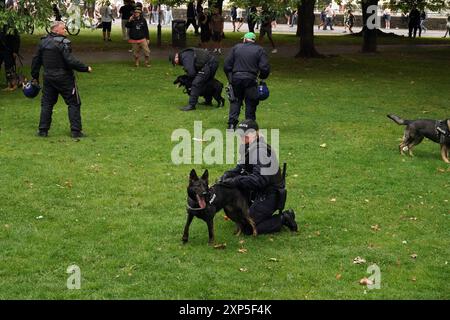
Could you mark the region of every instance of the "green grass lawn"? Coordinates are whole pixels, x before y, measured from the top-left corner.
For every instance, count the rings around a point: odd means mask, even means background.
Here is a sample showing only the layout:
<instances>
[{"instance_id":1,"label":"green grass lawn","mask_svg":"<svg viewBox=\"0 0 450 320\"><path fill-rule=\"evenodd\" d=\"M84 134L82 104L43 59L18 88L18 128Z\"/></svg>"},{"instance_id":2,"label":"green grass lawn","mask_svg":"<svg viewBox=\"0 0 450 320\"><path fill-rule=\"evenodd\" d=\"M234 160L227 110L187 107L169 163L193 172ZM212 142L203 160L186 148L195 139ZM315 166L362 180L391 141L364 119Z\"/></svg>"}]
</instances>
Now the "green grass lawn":
<instances>
[{"instance_id":1,"label":"green grass lawn","mask_svg":"<svg viewBox=\"0 0 450 320\"><path fill-rule=\"evenodd\" d=\"M20 92L0 94L0 298L87 299L135 298L158 299L450 299L450 236L450 167L440 160L439 145L426 141L417 147L414 158L399 156L397 147L404 129L385 117L387 113L395 113L406 118L449 118L449 49L434 49L418 52L375 55L344 55L334 58L307 61L272 57L273 72L268 82L272 96L260 105L258 115L260 127L280 129L280 161L288 163L288 206L296 209L300 230L296 235L285 230L278 234L254 237L233 235L234 225L223 219L223 213L216 214L216 242L227 244L226 249L218 250L207 245L207 227L202 221L196 219L191 227L190 242L184 246L180 241L184 224L187 179L190 169L209 169L211 180L218 178L229 165L173 165L170 156L175 143L171 142L171 132L180 127L192 131L194 120L203 120L203 128L225 128L228 108L220 109L200 106L196 112L182 113L176 109L188 100L171 82L183 70L170 67L166 60L154 60L152 68L131 69L129 61L94 64L94 74L78 74L84 129L88 136L77 143L69 137L67 109L61 99L56 107L49 139L35 138L39 114L39 101L25 99ZM375 263L381 268L381 290L369 290L359 284L368 266ZM73 264L80 266L82 277L81 290L68 290L66 268ZM352 264L357 255L368 261L360 265ZM225 81L223 73L219 70L218 79ZM239 248L246 248L248 253L238 253Z\"/></svg>"}]
</instances>

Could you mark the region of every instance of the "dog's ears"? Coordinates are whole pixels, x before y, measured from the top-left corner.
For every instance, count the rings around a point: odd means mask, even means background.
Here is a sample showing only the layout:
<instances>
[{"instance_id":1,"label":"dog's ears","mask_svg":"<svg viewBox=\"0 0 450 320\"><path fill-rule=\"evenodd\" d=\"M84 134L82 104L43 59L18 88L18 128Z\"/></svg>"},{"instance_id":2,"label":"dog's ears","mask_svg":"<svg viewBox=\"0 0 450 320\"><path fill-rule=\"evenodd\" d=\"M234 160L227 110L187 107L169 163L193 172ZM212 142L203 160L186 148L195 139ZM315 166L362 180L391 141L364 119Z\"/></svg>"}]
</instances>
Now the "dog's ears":
<instances>
[{"instance_id":1,"label":"dog's ears","mask_svg":"<svg viewBox=\"0 0 450 320\"><path fill-rule=\"evenodd\" d=\"M192 169L190 173L190 177L189 177L191 181L195 181L199 179L197 174L195 170L196 169Z\"/></svg>"},{"instance_id":2,"label":"dog's ears","mask_svg":"<svg viewBox=\"0 0 450 320\"><path fill-rule=\"evenodd\" d=\"M206 169L203 174L201 178L201 179L207 181L208 183L209 173L207 169Z\"/></svg>"}]
</instances>

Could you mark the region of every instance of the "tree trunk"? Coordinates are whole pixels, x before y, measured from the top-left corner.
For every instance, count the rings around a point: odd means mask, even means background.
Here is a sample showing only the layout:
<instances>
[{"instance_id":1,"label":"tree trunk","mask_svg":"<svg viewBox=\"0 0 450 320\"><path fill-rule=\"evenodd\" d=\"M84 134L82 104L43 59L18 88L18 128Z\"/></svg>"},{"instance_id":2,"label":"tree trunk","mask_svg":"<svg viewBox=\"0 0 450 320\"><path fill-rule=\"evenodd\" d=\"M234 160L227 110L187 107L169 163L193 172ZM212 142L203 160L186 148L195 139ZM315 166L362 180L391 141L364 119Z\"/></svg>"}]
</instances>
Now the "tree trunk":
<instances>
[{"instance_id":1,"label":"tree trunk","mask_svg":"<svg viewBox=\"0 0 450 320\"><path fill-rule=\"evenodd\" d=\"M362 0L363 28L362 30L363 38L362 53L372 53L377 52L377 33L378 27L376 24L378 18L374 19L378 13L369 12L368 14L367 9L371 6L377 6L378 0Z\"/></svg>"},{"instance_id":2,"label":"tree trunk","mask_svg":"<svg viewBox=\"0 0 450 320\"><path fill-rule=\"evenodd\" d=\"M322 57L316 50L314 44L314 22L315 18L314 13L315 0L302 0L298 7L298 32L300 36L300 50L296 56L297 57L311 58L316 57Z\"/></svg>"}]
</instances>

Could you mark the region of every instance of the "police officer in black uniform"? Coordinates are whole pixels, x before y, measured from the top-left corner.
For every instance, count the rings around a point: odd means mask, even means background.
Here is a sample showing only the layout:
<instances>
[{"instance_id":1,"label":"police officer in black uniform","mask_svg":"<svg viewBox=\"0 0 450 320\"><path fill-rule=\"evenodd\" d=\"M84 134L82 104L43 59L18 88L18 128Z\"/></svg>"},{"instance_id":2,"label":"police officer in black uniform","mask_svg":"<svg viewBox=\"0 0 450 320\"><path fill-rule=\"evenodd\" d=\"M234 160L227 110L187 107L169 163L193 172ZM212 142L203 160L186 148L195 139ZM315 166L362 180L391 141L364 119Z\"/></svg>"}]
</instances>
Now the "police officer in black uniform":
<instances>
[{"instance_id":1,"label":"police officer in black uniform","mask_svg":"<svg viewBox=\"0 0 450 320\"><path fill-rule=\"evenodd\" d=\"M181 108L182 111L188 111L195 110L198 102L198 98L202 92L206 84L214 79L218 66L218 61L216 57L205 50L197 48L188 48L170 56L169 59L173 65L181 65L184 69L188 76L188 77L192 79L192 85L189 100L189 104L186 106Z\"/></svg>"},{"instance_id":2,"label":"police officer in black uniform","mask_svg":"<svg viewBox=\"0 0 450 320\"><path fill-rule=\"evenodd\" d=\"M41 104L41 111L38 136L46 137L51 124L53 108L57 101L60 93L68 107L68 112L71 128L71 137L76 138L83 137L80 111L81 103L75 80L74 70L81 72L92 72L92 68L77 60L72 54L71 43L65 36L65 24L62 22L55 22L51 28L51 33L42 39L38 47L37 53L33 58L31 75L35 83L39 83L39 72L42 65L44 68L44 79L43 94Z\"/></svg>"},{"instance_id":3,"label":"police officer in black uniform","mask_svg":"<svg viewBox=\"0 0 450 320\"><path fill-rule=\"evenodd\" d=\"M295 218L295 214L293 210L284 211L280 214L274 214L275 211L284 208L284 201L287 199L281 195L285 194L285 183L281 173L275 153L265 141L263 137L259 135L259 128L257 122L249 119L242 122L238 125L237 131L242 137L242 143L240 151L240 159L238 165L233 169L226 172L221 178L221 182L240 189L242 192L246 193L251 202L249 213L255 223L258 234L274 233L280 231L283 225L288 227L292 231L297 231L298 227ZM247 226L243 231L247 234L252 234L251 226Z\"/></svg>"},{"instance_id":4,"label":"police officer in black uniform","mask_svg":"<svg viewBox=\"0 0 450 320\"><path fill-rule=\"evenodd\" d=\"M255 43L257 37L253 32L245 33L243 42L234 46L224 62L224 71L228 79L232 86L236 100L230 102L230 108L228 124L228 129L234 129L239 121L239 116L241 107L244 101L246 105L245 119L249 119L256 120L256 109L259 102L257 88L257 78L266 79L269 75L270 71L270 67L266 53L263 48Z\"/></svg>"}]
</instances>

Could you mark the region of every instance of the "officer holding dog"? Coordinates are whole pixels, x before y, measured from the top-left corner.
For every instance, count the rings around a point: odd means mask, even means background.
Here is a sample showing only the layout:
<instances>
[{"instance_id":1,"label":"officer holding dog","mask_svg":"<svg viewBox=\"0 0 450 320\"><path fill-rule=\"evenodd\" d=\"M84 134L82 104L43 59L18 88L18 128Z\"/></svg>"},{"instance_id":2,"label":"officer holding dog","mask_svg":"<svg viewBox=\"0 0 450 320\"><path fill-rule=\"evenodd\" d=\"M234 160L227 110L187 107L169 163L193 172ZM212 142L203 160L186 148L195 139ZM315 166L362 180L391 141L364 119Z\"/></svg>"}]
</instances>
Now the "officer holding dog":
<instances>
[{"instance_id":1,"label":"officer holding dog","mask_svg":"<svg viewBox=\"0 0 450 320\"><path fill-rule=\"evenodd\" d=\"M234 99L230 99L230 107L228 125L228 129L235 129L239 121L239 116L241 107L244 101L246 105L245 119L249 119L256 120L256 110L259 100L257 86L257 78L266 79L269 75L270 71L270 67L266 53L262 47L256 44L256 35L251 32L244 34L243 42L234 46L224 62L224 71L228 78L229 82L232 86L234 95Z\"/></svg>"},{"instance_id":2,"label":"officer holding dog","mask_svg":"<svg viewBox=\"0 0 450 320\"><path fill-rule=\"evenodd\" d=\"M198 99L203 90L204 86L210 81L214 79L218 66L218 61L216 57L203 49L195 48L189 48L175 53L169 57L169 59L173 65L182 65L188 77L192 79L192 85L188 105L180 109L183 111L188 111L195 110Z\"/></svg>"},{"instance_id":3,"label":"officer holding dog","mask_svg":"<svg viewBox=\"0 0 450 320\"><path fill-rule=\"evenodd\" d=\"M47 137L51 125L53 108L57 101L60 93L68 107L68 111L71 129L71 135L74 139L83 137L80 111L81 103L75 80L74 70L81 72L92 72L92 68L79 61L72 55L71 42L65 36L65 23L58 21L51 26L51 33L42 39L38 47L37 54L33 57L32 66L32 82L36 84L39 83L39 74L42 65L44 68L44 79L43 94L41 102L41 110L38 136Z\"/></svg>"},{"instance_id":4,"label":"officer holding dog","mask_svg":"<svg viewBox=\"0 0 450 320\"><path fill-rule=\"evenodd\" d=\"M286 194L284 177L281 173L275 153L260 134L258 124L253 120L249 119L240 123L237 127L236 132L241 135L242 143L240 151L240 159L238 165L233 169L226 172L221 178L221 182L237 188L246 193L250 200L249 214L255 223L258 234L264 234L278 232L281 230L283 225L287 227L292 231L297 231L298 227L295 218L295 214L293 210L288 210L278 214L273 215L276 210L283 211L286 198ZM247 226L243 231L247 234L252 234L251 226Z\"/></svg>"}]
</instances>

